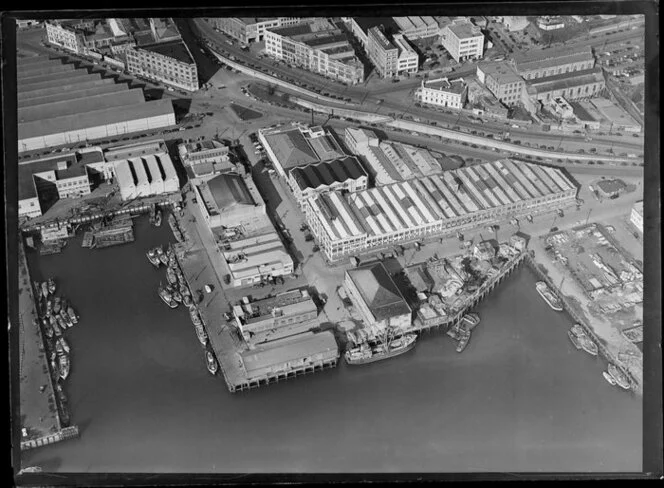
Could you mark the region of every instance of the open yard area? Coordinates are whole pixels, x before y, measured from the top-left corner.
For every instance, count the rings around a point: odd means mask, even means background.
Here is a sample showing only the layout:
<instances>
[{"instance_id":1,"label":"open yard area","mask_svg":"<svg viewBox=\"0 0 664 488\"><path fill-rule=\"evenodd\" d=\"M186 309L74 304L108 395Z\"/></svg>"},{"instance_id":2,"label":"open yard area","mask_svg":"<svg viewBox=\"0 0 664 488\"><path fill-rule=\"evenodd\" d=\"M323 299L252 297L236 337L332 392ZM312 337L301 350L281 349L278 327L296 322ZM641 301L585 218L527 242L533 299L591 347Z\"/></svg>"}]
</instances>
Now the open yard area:
<instances>
[{"instance_id":1,"label":"open yard area","mask_svg":"<svg viewBox=\"0 0 664 488\"><path fill-rule=\"evenodd\" d=\"M262 117L263 114L259 112L237 104L231 102L230 106L233 111L240 119L244 121L256 119Z\"/></svg>"}]
</instances>

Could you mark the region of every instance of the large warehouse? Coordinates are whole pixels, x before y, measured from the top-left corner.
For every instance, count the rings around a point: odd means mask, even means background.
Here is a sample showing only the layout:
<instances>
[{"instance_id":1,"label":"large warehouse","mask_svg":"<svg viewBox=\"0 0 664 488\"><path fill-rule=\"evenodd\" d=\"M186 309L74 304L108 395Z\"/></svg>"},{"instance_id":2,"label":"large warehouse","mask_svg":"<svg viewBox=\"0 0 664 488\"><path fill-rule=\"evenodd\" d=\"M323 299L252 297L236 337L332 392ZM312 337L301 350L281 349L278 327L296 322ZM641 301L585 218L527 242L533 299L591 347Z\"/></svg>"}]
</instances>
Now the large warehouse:
<instances>
[{"instance_id":1,"label":"large warehouse","mask_svg":"<svg viewBox=\"0 0 664 488\"><path fill-rule=\"evenodd\" d=\"M441 174L379 187L345 195L336 191L306 199L304 206L307 223L330 261L336 261L348 256L435 236L448 235L464 229L483 225L514 216L545 212L571 205L575 202L577 188L561 170L529 163L502 160L445 172Z\"/></svg>"},{"instance_id":2,"label":"large warehouse","mask_svg":"<svg viewBox=\"0 0 664 488\"><path fill-rule=\"evenodd\" d=\"M122 135L145 130L162 128L175 125L175 117L171 101L166 99L146 102L141 89L131 89L125 84L115 84L112 79L103 79L99 73L90 73L85 69L76 69L44 55L31 58L19 58L17 86L18 90L18 150L22 152Z\"/></svg>"}]
</instances>

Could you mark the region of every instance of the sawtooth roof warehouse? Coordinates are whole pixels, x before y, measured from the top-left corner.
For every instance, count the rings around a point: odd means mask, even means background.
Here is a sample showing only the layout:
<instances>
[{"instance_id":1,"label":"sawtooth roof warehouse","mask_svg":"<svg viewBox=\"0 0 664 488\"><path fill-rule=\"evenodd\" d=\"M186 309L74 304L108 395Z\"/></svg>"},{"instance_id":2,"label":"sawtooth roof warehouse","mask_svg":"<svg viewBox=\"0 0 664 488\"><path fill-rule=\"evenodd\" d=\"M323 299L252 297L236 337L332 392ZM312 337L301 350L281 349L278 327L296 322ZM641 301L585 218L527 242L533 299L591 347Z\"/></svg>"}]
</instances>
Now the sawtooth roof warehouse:
<instances>
[{"instance_id":1,"label":"sawtooth roof warehouse","mask_svg":"<svg viewBox=\"0 0 664 488\"><path fill-rule=\"evenodd\" d=\"M495 221L501 217L546 212L574 204L578 187L558 169L508 160L501 160L451 171L441 174L347 194L336 191L305 199L304 208L307 221L329 260L336 261L345 257L410 241L452 233L465 228Z\"/></svg>"}]
</instances>

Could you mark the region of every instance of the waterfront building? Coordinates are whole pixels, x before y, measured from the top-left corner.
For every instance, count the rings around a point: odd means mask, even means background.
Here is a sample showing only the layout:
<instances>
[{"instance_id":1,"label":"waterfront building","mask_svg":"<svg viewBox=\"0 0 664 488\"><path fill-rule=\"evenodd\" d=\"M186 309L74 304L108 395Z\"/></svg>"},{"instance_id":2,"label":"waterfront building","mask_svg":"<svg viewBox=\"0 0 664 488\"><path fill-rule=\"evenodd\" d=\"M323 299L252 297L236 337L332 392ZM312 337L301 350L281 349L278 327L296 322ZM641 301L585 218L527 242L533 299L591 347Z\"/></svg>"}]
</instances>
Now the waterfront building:
<instances>
[{"instance_id":1,"label":"waterfront building","mask_svg":"<svg viewBox=\"0 0 664 488\"><path fill-rule=\"evenodd\" d=\"M157 81L176 88L188 91L196 91L199 87L199 83L196 64L186 44L179 39L166 42L158 42L134 47L126 51L127 69L131 72Z\"/></svg>"},{"instance_id":2,"label":"waterfront building","mask_svg":"<svg viewBox=\"0 0 664 488\"><path fill-rule=\"evenodd\" d=\"M410 328L412 311L406 302L403 296L385 268L382 262L376 262L345 271L344 287L367 327L381 329L392 327L402 329Z\"/></svg>"},{"instance_id":3,"label":"waterfront building","mask_svg":"<svg viewBox=\"0 0 664 488\"><path fill-rule=\"evenodd\" d=\"M230 272L225 282L232 287L243 287L266 282L275 277L291 275L294 271L294 262L286 250L281 240L271 224L268 217L265 215L256 220L262 223L261 230L254 232L250 236L242 237L243 233L249 226L232 229L229 237L229 232L215 233L216 239L221 253Z\"/></svg>"},{"instance_id":4,"label":"waterfront building","mask_svg":"<svg viewBox=\"0 0 664 488\"><path fill-rule=\"evenodd\" d=\"M635 203L631 211L630 216L630 221L642 235L643 233L643 200Z\"/></svg>"},{"instance_id":5,"label":"waterfront building","mask_svg":"<svg viewBox=\"0 0 664 488\"><path fill-rule=\"evenodd\" d=\"M469 20L464 20L450 23L441 29L441 42L444 47L456 62L464 61L468 59L478 59L483 57L484 51L484 36L479 27L475 26Z\"/></svg>"},{"instance_id":6,"label":"waterfront building","mask_svg":"<svg viewBox=\"0 0 664 488\"><path fill-rule=\"evenodd\" d=\"M406 17L393 17L393 19L399 27L400 34L411 40L436 36L440 35L440 29L438 24L434 18L430 16L410 16Z\"/></svg>"},{"instance_id":7,"label":"waterfront building","mask_svg":"<svg viewBox=\"0 0 664 488\"><path fill-rule=\"evenodd\" d=\"M104 156L100 147L91 147L75 151L62 153L57 155L23 161L19 164L18 181L18 197L19 205L18 212L19 218L26 217L38 217L59 199L80 197L91 193L93 185L92 179L98 164L104 162Z\"/></svg>"},{"instance_id":8,"label":"waterfront building","mask_svg":"<svg viewBox=\"0 0 664 488\"><path fill-rule=\"evenodd\" d=\"M329 78L352 84L361 83L364 79L364 66L358 58L345 33L328 19L319 19L309 23L286 27L271 28L265 31L265 49L268 56L281 60L293 66L301 67Z\"/></svg>"},{"instance_id":9,"label":"waterfront building","mask_svg":"<svg viewBox=\"0 0 664 488\"><path fill-rule=\"evenodd\" d=\"M312 371L336 366L339 355L339 350L333 332L325 331L317 333L309 332L285 338L259 345L240 354L247 384L255 383L256 385L278 378L285 378L296 372Z\"/></svg>"},{"instance_id":10,"label":"waterfront building","mask_svg":"<svg viewBox=\"0 0 664 488\"><path fill-rule=\"evenodd\" d=\"M317 307L305 289L295 289L270 297L234 306L233 311L237 326L243 338L250 348L256 345L309 331L319 326Z\"/></svg>"},{"instance_id":11,"label":"waterfront building","mask_svg":"<svg viewBox=\"0 0 664 488\"><path fill-rule=\"evenodd\" d=\"M429 150L398 142L388 141L380 141L373 132L365 129L357 129L348 127L345 131L345 139L350 150L361 157L374 183L378 186L430 175L442 172L442 168L438 160Z\"/></svg>"},{"instance_id":12,"label":"waterfront building","mask_svg":"<svg viewBox=\"0 0 664 488\"><path fill-rule=\"evenodd\" d=\"M430 294L425 303L421 303L416 313L416 321L420 327L428 328L438 326L448 321L450 318L443 302L439 296L435 294Z\"/></svg>"},{"instance_id":13,"label":"waterfront building","mask_svg":"<svg viewBox=\"0 0 664 488\"><path fill-rule=\"evenodd\" d=\"M298 203L302 207L304 200L314 195L330 191L344 191L351 192L363 190L368 187L368 174L355 156L347 156L340 159L312 164L305 166L292 168L288 173L288 183Z\"/></svg>"},{"instance_id":14,"label":"waterfront building","mask_svg":"<svg viewBox=\"0 0 664 488\"><path fill-rule=\"evenodd\" d=\"M214 139L199 141L178 144L178 152L180 160L184 166L190 180L196 180L195 183L209 179L221 173L233 170L236 166L230 162L229 147Z\"/></svg>"},{"instance_id":15,"label":"waterfront building","mask_svg":"<svg viewBox=\"0 0 664 488\"><path fill-rule=\"evenodd\" d=\"M591 47L578 47L571 49L568 47L538 50L515 56L510 60L510 63L518 74L527 80L530 80L579 71L587 70L595 67L595 59L593 55Z\"/></svg>"},{"instance_id":16,"label":"waterfront building","mask_svg":"<svg viewBox=\"0 0 664 488\"><path fill-rule=\"evenodd\" d=\"M549 31L561 29L565 27L565 23L564 19L560 16L543 16L537 18L537 25L541 30Z\"/></svg>"},{"instance_id":17,"label":"waterfront building","mask_svg":"<svg viewBox=\"0 0 664 488\"><path fill-rule=\"evenodd\" d=\"M483 260L487 261L496 256L496 250L493 245L490 241L483 241L474 245L472 251L473 255L476 259Z\"/></svg>"},{"instance_id":18,"label":"waterfront building","mask_svg":"<svg viewBox=\"0 0 664 488\"><path fill-rule=\"evenodd\" d=\"M543 78L533 79L528 81L529 87L533 92L532 98L544 102L553 98L562 97L569 101L580 99L586 99L594 97L604 90L605 86L605 80L601 68L591 68L584 70L554 75Z\"/></svg>"},{"instance_id":19,"label":"waterfront building","mask_svg":"<svg viewBox=\"0 0 664 488\"><path fill-rule=\"evenodd\" d=\"M240 18L226 17L218 17L209 19L215 28L241 42L247 44L251 42L259 42L263 41L267 31L271 29L296 25L302 23L306 23L316 19L311 17L288 17L266 18L244 17Z\"/></svg>"},{"instance_id":20,"label":"waterfront building","mask_svg":"<svg viewBox=\"0 0 664 488\"><path fill-rule=\"evenodd\" d=\"M165 100L145 101L142 90L129 88L127 84L115 84L113 79L106 78L102 79L99 73L90 73L85 69L61 68L62 64L59 60L50 60L46 55L33 58L19 58L17 80L18 118L18 152L42 149L60 145L80 143L152 129L166 128L175 125L175 117L171 100Z\"/></svg>"},{"instance_id":21,"label":"waterfront building","mask_svg":"<svg viewBox=\"0 0 664 488\"><path fill-rule=\"evenodd\" d=\"M287 171L298 166L305 166L309 164L341 158L346 155L330 130L317 126L308 127L301 125L296 125L283 128L279 127L272 129L259 129L258 138L279 175L285 179L288 179Z\"/></svg>"},{"instance_id":22,"label":"waterfront building","mask_svg":"<svg viewBox=\"0 0 664 488\"><path fill-rule=\"evenodd\" d=\"M498 100L508 106L520 103L526 87L524 80L517 74L511 66L505 63L491 62L489 63L482 63L477 66L476 72L478 80L488 88L495 96Z\"/></svg>"},{"instance_id":23,"label":"waterfront building","mask_svg":"<svg viewBox=\"0 0 664 488\"><path fill-rule=\"evenodd\" d=\"M516 163L506 159L383 186L349 194L331 192L305 199L304 210L308 225L328 260L334 262L349 256L391 247L400 244L448 235L470 228L474 228L508 218L551 211L576 204L577 187L561 170L523 162Z\"/></svg>"},{"instance_id":24,"label":"waterfront building","mask_svg":"<svg viewBox=\"0 0 664 488\"><path fill-rule=\"evenodd\" d=\"M164 141L158 140L145 143L133 144L113 148L105 152L106 166L112 170L112 174L118 186L123 201L132 200L136 198L177 192L179 188L179 182L178 177Z\"/></svg>"},{"instance_id":25,"label":"waterfront building","mask_svg":"<svg viewBox=\"0 0 664 488\"><path fill-rule=\"evenodd\" d=\"M245 226L249 227L255 221L266 215L265 206L250 176L244 177L235 173L222 173L212 178L193 185L197 202L207 225L211 228L233 228Z\"/></svg>"},{"instance_id":26,"label":"waterfront building","mask_svg":"<svg viewBox=\"0 0 664 488\"><path fill-rule=\"evenodd\" d=\"M451 81L446 77L437 79L422 80L420 88L416 91L415 96L420 102L446 108L462 109L467 99L468 88L462 77Z\"/></svg>"}]
</instances>

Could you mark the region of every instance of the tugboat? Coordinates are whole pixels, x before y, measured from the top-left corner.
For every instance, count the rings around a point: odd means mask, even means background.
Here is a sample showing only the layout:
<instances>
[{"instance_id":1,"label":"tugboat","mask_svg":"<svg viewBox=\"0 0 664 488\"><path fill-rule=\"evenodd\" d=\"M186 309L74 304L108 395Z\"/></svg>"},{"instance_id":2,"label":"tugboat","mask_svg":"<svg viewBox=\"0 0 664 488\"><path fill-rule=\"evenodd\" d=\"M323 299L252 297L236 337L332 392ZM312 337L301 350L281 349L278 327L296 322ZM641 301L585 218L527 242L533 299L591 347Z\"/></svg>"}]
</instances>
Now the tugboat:
<instances>
[{"instance_id":1,"label":"tugboat","mask_svg":"<svg viewBox=\"0 0 664 488\"><path fill-rule=\"evenodd\" d=\"M602 374L606 381L613 386L617 385L616 381L611 374L606 371L603 371Z\"/></svg>"},{"instance_id":2,"label":"tugboat","mask_svg":"<svg viewBox=\"0 0 664 488\"><path fill-rule=\"evenodd\" d=\"M209 372L213 375L217 374L218 369L218 365L216 360L213 355L210 351L206 351L207 367Z\"/></svg>"},{"instance_id":3,"label":"tugboat","mask_svg":"<svg viewBox=\"0 0 664 488\"><path fill-rule=\"evenodd\" d=\"M56 284L54 279L53 278L49 278L47 284L48 292L52 295L55 293L56 289Z\"/></svg>"},{"instance_id":4,"label":"tugboat","mask_svg":"<svg viewBox=\"0 0 664 488\"><path fill-rule=\"evenodd\" d=\"M42 282L41 285L42 295L45 299L48 298L49 292L49 290L47 282Z\"/></svg>"},{"instance_id":5,"label":"tugboat","mask_svg":"<svg viewBox=\"0 0 664 488\"><path fill-rule=\"evenodd\" d=\"M200 343L204 346L208 343L207 342L208 338L202 325L202 324L199 323L195 328L196 329L196 333Z\"/></svg>"},{"instance_id":6,"label":"tugboat","mask_svg":"<svg viewBox=\"0 0 664 488\"><path fill-rule=\"evenodd\" d=\"M70 304L68 304L67 309L67 313L70 319L73 324L77 324L78 322L78 317Z\"/></svg>"},{"instance_id":7,"label":"tugboat","mask_svg":"<svg viewBox=\"0 0 664 488\"><path fill-rule=\"evenodd\" d=\"M160 259L155 249L151 249L147 251L146 255L150 263L154 265L155 267L159 268L161 263Z\"/></svg>"},{"instance_id":8,"label":"tugboat","mask_svg":"<svg viewBox=\"0 0 664 488\"><path fill-rule=\"evenodd\" d=\"M614 364L610 363L608 367L608 371L609 373L620 387L626 390L631 390L631 383L628 377Z\"/></svg>"},{"instance_id":9,"label":"tugboat","mask_svg":"<svg viewBox=\"0 0 664 488\"><path fill-rule=\"evenodd\" d=\"M383 341L375 346L369 346L366 342L347 350L344 354L344 358L349 365L365 364L397 356L406 352L413 348L416 344L417 338L417 334L408 334L395 338L386 332Z\"/></svg>"},{"instance_id":10,"label":"tugboat","mask_svg":"<svg viewBox=\"0 0 664 488\"><path fill-rule=\"evenodd\" d=\"M551 308L556 311L562 311L563 309L562 304L559 298L553 293L545 282L541 281L536 283L536 288L538 292L550 307Z\"/></svg>"}]
</instances>

